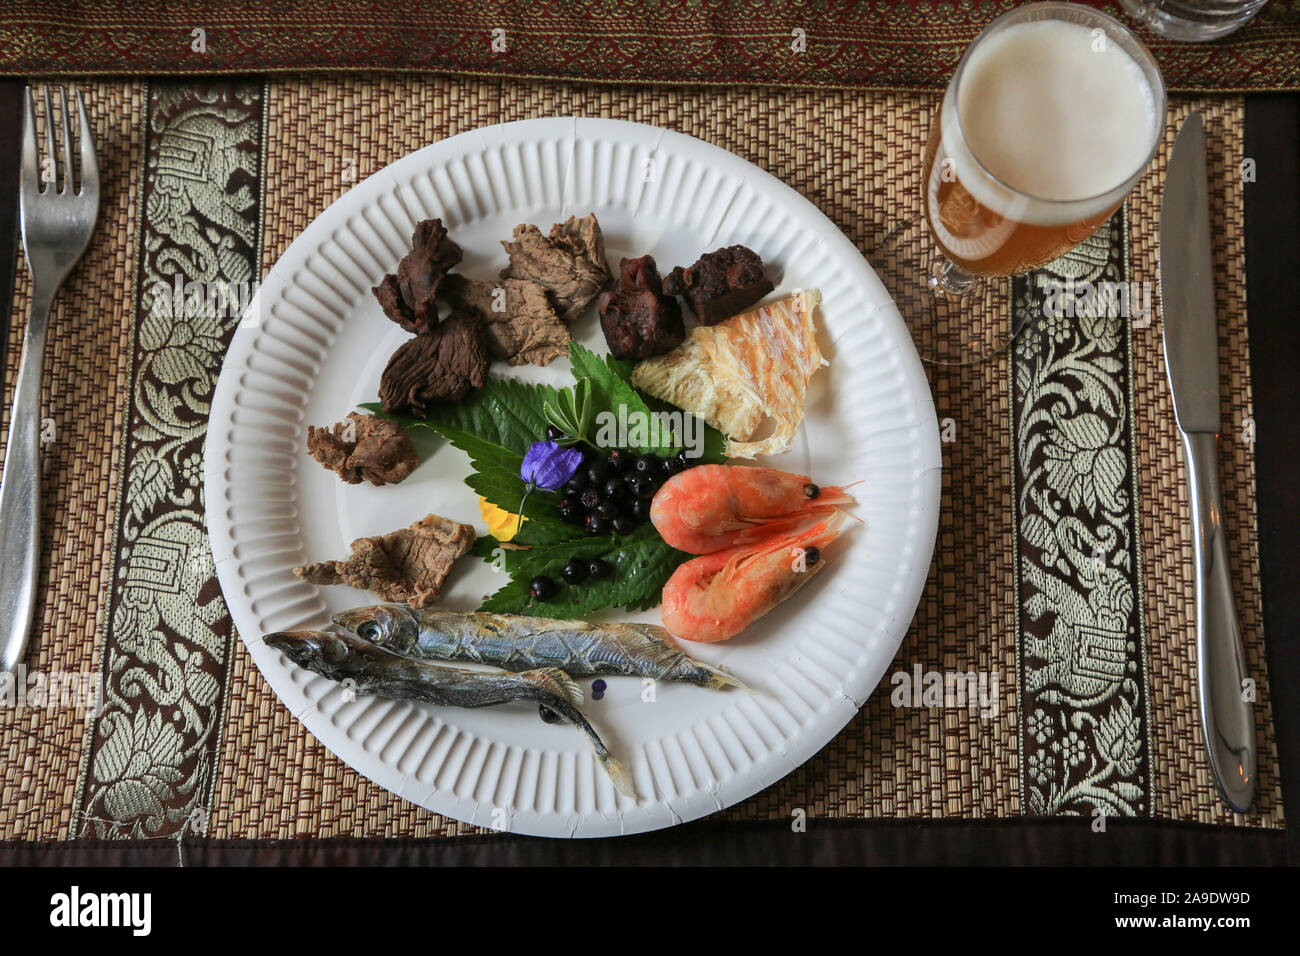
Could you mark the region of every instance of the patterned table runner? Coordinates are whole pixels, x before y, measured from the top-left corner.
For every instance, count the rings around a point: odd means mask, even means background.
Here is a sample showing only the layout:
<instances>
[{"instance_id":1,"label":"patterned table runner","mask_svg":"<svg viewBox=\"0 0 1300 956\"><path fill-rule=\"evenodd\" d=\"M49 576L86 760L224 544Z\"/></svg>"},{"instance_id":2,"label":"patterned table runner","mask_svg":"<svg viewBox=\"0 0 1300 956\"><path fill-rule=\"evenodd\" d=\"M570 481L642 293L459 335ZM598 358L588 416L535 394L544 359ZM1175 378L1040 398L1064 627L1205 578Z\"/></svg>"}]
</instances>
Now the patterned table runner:
<instances>
[{"instance_id":1,"label":"patterned table runner","mask_svg":"<svg viewBox=\"0 0 1300 956\"><path fill-rule=\"evenodd\" d=\"M27 667L33 675L98 675L107 690L101 713L29 700L0 708L0 839L354 836L425 836L476 831L407 803L358 776L313 740L272 694L231 629L203 532L202 452L208 402L239 307L197 316L175 308L177 282L254 283L318 212L360 179L423 144L489 123L553 114L609 116L663 125L713 141L764 167L809 197L871 258L893 226L916 213L920 151L937 97L928 93L624 87L502 79L356 77L99 81L85 84L106 179L99 227L89 251L57 302L46 373L42 609ZM1242 240L1242 100L1175 98L1165 147L1122 213L1075 253L1013 286L1012 308L1049 314L998 359L969 367L929 369L944 440L944 494L936 555L916 619L881 687L833 743L776 785L724 813L730 819L906 817L1131 816L1276 828L1284 826L1261 627ZM1223 386L1225 516L1249 674L1257 680L1261 794L1250 815L1229 815L1217 800L1204 754L1194 687L1193 581L1186 494L1161 353L1155 256L1159 187L1174 129L1192 106L1206 114L1210 153ZM1132 288L1130 321L1107 320L1083 283L1098 289ZM24 264L15 294L6 383L12 384L28 289ZM928 686L969 676L970 700L931 703Z\"/></svg>"},{"instance_id":2,"label":"patterned table runner","mask_svg":"<svg viewBox=\"0 0 1300 956\"><path fill-rule=\"evenodd\" d=\"M717 0L683 3L673 0L562 0L514 5L485 0L438 4L405 0L366 5L328 0L230 0L217 6L200 0L174 0L143 12L132 0L27 0L20 9L7 11L0 32L0 75L145 75L397 71L511 78L671 84L732 84L892 90L942 89L969 43L989 21L1022 0L899 0L847 4L838 0ZM1247 28L1211 44L1181 44L1140 29L1172 91L1300 90L1300 1L1271 0ZM1132 24L1117 0L1084 0Z\"/></svg>"}]
</instances>

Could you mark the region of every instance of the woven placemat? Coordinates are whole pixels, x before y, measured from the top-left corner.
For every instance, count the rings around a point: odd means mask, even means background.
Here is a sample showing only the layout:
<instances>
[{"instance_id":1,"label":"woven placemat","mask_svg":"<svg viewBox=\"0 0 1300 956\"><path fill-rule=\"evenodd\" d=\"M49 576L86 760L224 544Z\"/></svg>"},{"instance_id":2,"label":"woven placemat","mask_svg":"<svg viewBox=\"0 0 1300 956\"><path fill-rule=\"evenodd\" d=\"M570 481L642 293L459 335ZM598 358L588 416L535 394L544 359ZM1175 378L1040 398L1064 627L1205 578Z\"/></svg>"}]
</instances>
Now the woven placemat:
<instances>
[{"instance_id":1,"label":"woven placemat","mask_svg":"<svg viewBox=\"0 0 1300 956\"><path fill-rule=\"evenodd\" d=\"M870 256L896 224L915 214L920 153L936 98L928 94L757 89L655 89L515 81L401 77L273 78L260 94L193 98L228 111L260 153L256 183L228 183L255 195L260 221L255 264L262 275L313 217L354 183L421 145L487 124L544 115L607 116L657 124L704 138L755 162L805 194ZM781 782L724 813L732 819L788 819L797 808L814 817L989 817L1030 813L1021 750L1025 724L1021 711L1014 398L1010 355L969 367L930 369L936 405L945 426L942 514L933 567L916 617L890 674L914 669L999 674L995 708L895 707L887 681L833 743ZM183 794L173 783L148 792L175 795L175 807L150 831L147 808L113 795L128 790L132 771L117 764L193 715L161 702L171 685L138 688L147 705L124 700L115 717L88 725L75 714L0 714L7 753L0 782L0 836L7 838L176 834L196 821L210 837L427 836L475 830L413 806L357 775L310 737L281 705L237 641L221 653L221 699L194 713L205 722L210 765ZM48 596L32 667L75 669L113 665L115 626L104 618L123 459L138 462L118 430L136 404L138 243L147 163L143 117L148 111L157 130L188 118L137 83L93 84L111 189L88 263L73 279L93 304L74 321L56 322L47 379L64 445L46 457L53 492L46 505ZM1223 460L1226 519L1249 671L1259 679L1260 797L1250 815L1233 817L1216 801L1203 752L1193 679L1192 570L1180 455L1165 383L1158 322L1131 335L1133 477L1149 721L1141 725L1150 753L1143 815L1211 823L1281 827L1282 810L1263 656L1250 444L1225 435ZM1239 99L1197 100L1209 128L1226 416L1245 423L1251 409L1245 321L1240 176L1243 106ZM1128 251L1128 277L1155 283L1155 233L1164 153L1130 200L1126 231L1115 233ZM18 315L26 305L23 279L14 305ZM1194 104L1176 101L1175 120ZM135 818L112 821L106 807ZM133 705L141 717L124 733ZM33 747L30 733L51 743Z\"/></svg>"}]
</instances>

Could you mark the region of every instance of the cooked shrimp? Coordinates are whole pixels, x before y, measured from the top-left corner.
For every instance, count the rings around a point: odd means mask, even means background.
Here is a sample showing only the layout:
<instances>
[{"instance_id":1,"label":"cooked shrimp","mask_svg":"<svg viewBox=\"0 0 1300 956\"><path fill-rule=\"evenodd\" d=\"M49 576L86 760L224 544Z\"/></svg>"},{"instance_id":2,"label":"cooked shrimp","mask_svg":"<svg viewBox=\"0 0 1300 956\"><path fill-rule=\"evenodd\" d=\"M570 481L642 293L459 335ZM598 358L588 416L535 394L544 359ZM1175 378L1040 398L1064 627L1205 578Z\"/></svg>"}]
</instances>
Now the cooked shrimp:
<instances>
[{"instance_id":1,"label":"cooked shrimp","mask_svg":"<svg viewBox=\"0 0 1300 956\"><path fill-rule=\"evenodd\" d=\"M677 638L698 642L715 642L729 639L798 590L826 565L820 550L836 539L841 516L837 514L796 535L776 535L756 545L748 544L691 559L680 566L665 585L662 597L663 624Z\"/></svg>"},{"instance_id":2,"label":"cooked shrimp","mask_svg":"<svg viewBox=\"0 0 1300 956\"><path fill-rule=\"evenodd\" d=\"M809 477L765 468L728 465L697 465L670 478L653 497L650 515L652 523L666 543L680 550L700 555L757 542L777 534L788 534L812 520L822 518L854 500L840 487L818 487Z\"/></svg>"}]
</instances>

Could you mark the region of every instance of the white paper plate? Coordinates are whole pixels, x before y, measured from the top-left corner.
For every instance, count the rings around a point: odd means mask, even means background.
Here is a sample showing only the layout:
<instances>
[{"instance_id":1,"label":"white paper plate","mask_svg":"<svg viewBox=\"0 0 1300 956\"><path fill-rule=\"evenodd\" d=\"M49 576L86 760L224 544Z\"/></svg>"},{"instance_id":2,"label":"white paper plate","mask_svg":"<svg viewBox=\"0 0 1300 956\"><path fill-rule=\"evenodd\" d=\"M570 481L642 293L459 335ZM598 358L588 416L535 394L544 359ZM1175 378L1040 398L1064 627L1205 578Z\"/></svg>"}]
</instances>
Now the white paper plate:
<instances>
[{"instance_id":1,"label":"white paper plate","mask_svg":"<svg viewBox=\"0 0 1300 956\"><path fill-rule=\"evenodd\" d=\"M925 377L897 307L857 250L813 205L769 174L716 146L659 128L614 120L547 118L479 129L423 148L369 177L328 208L294 241L261 285L231 344L213 401L206 452L206 510L217 572L234 621L257 666L289 710L328 748L365 776L412 802L463 821L535 835L592 837L644 831L694 819L743 800L792 771L832 739L877 686L909 625L925 581L937 529L940 458L935 412ZM813 378L805 422L790 453L769 463L828 485L859 480L857 516L828 554L829 567L795 597L728 643L687 647L699 659L722 664L761 693L720 692L661 681L648 703L636 678L610 677L604 698L583 708L615 754L632 769L639 800L618 797L577 729L539 721L535 706L522 704L470 711L348 696L338 685L299 669L260 640L268 631L324 625L336 611L376 600L361 591L305 585L291 574L297 564L346 556L352 539L400 528L432 511L482 527L464 454L443 444L398 487L347 486L305 455L305 426L338 421L359 402L374 400L382 367L406 334L383 316L369 289L406 253L415 221L439 216L465 253L461 274L491 279L507 261L500 244L521 221L540 226L593 211L600 219L613 269L621 256L653 253L663 272L720 246L741 242L761 255L781 293L805 286L821 289L820 341L831 364ZM454 573L443 606L470 611L505 578L468 557ZM544 369L494 370L559 383L570 382L568 361ZM606 351L593 308L574 331L590 347Z\"/></svg>"}]
</instances>

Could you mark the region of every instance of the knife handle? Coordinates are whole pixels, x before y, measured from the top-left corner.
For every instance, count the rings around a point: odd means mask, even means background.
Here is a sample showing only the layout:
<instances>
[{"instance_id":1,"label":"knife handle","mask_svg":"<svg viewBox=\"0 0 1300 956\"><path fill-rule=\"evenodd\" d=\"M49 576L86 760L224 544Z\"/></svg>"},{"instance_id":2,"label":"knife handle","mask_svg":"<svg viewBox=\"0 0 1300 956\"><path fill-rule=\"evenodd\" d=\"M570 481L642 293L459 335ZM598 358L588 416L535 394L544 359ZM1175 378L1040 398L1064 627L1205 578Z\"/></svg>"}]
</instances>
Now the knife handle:
<instances>
[{"instance_id":1,"label":"knife handle","mask_svg":"<svg viewBox=\"0 0 1300 956\"><path fill-rule=\"evenodd\" d=\"M1224 801L1235 811L1246 812L1255 797L1257 764L1255 726L1250 702L1244 698L1244 654L1234 608L1223 522L1218 463L1218 434L1206 432L1182 433L1186 457L1195 549L1198 680L1202 721L1211 767Z\"/></svg>"}]
</instances>

